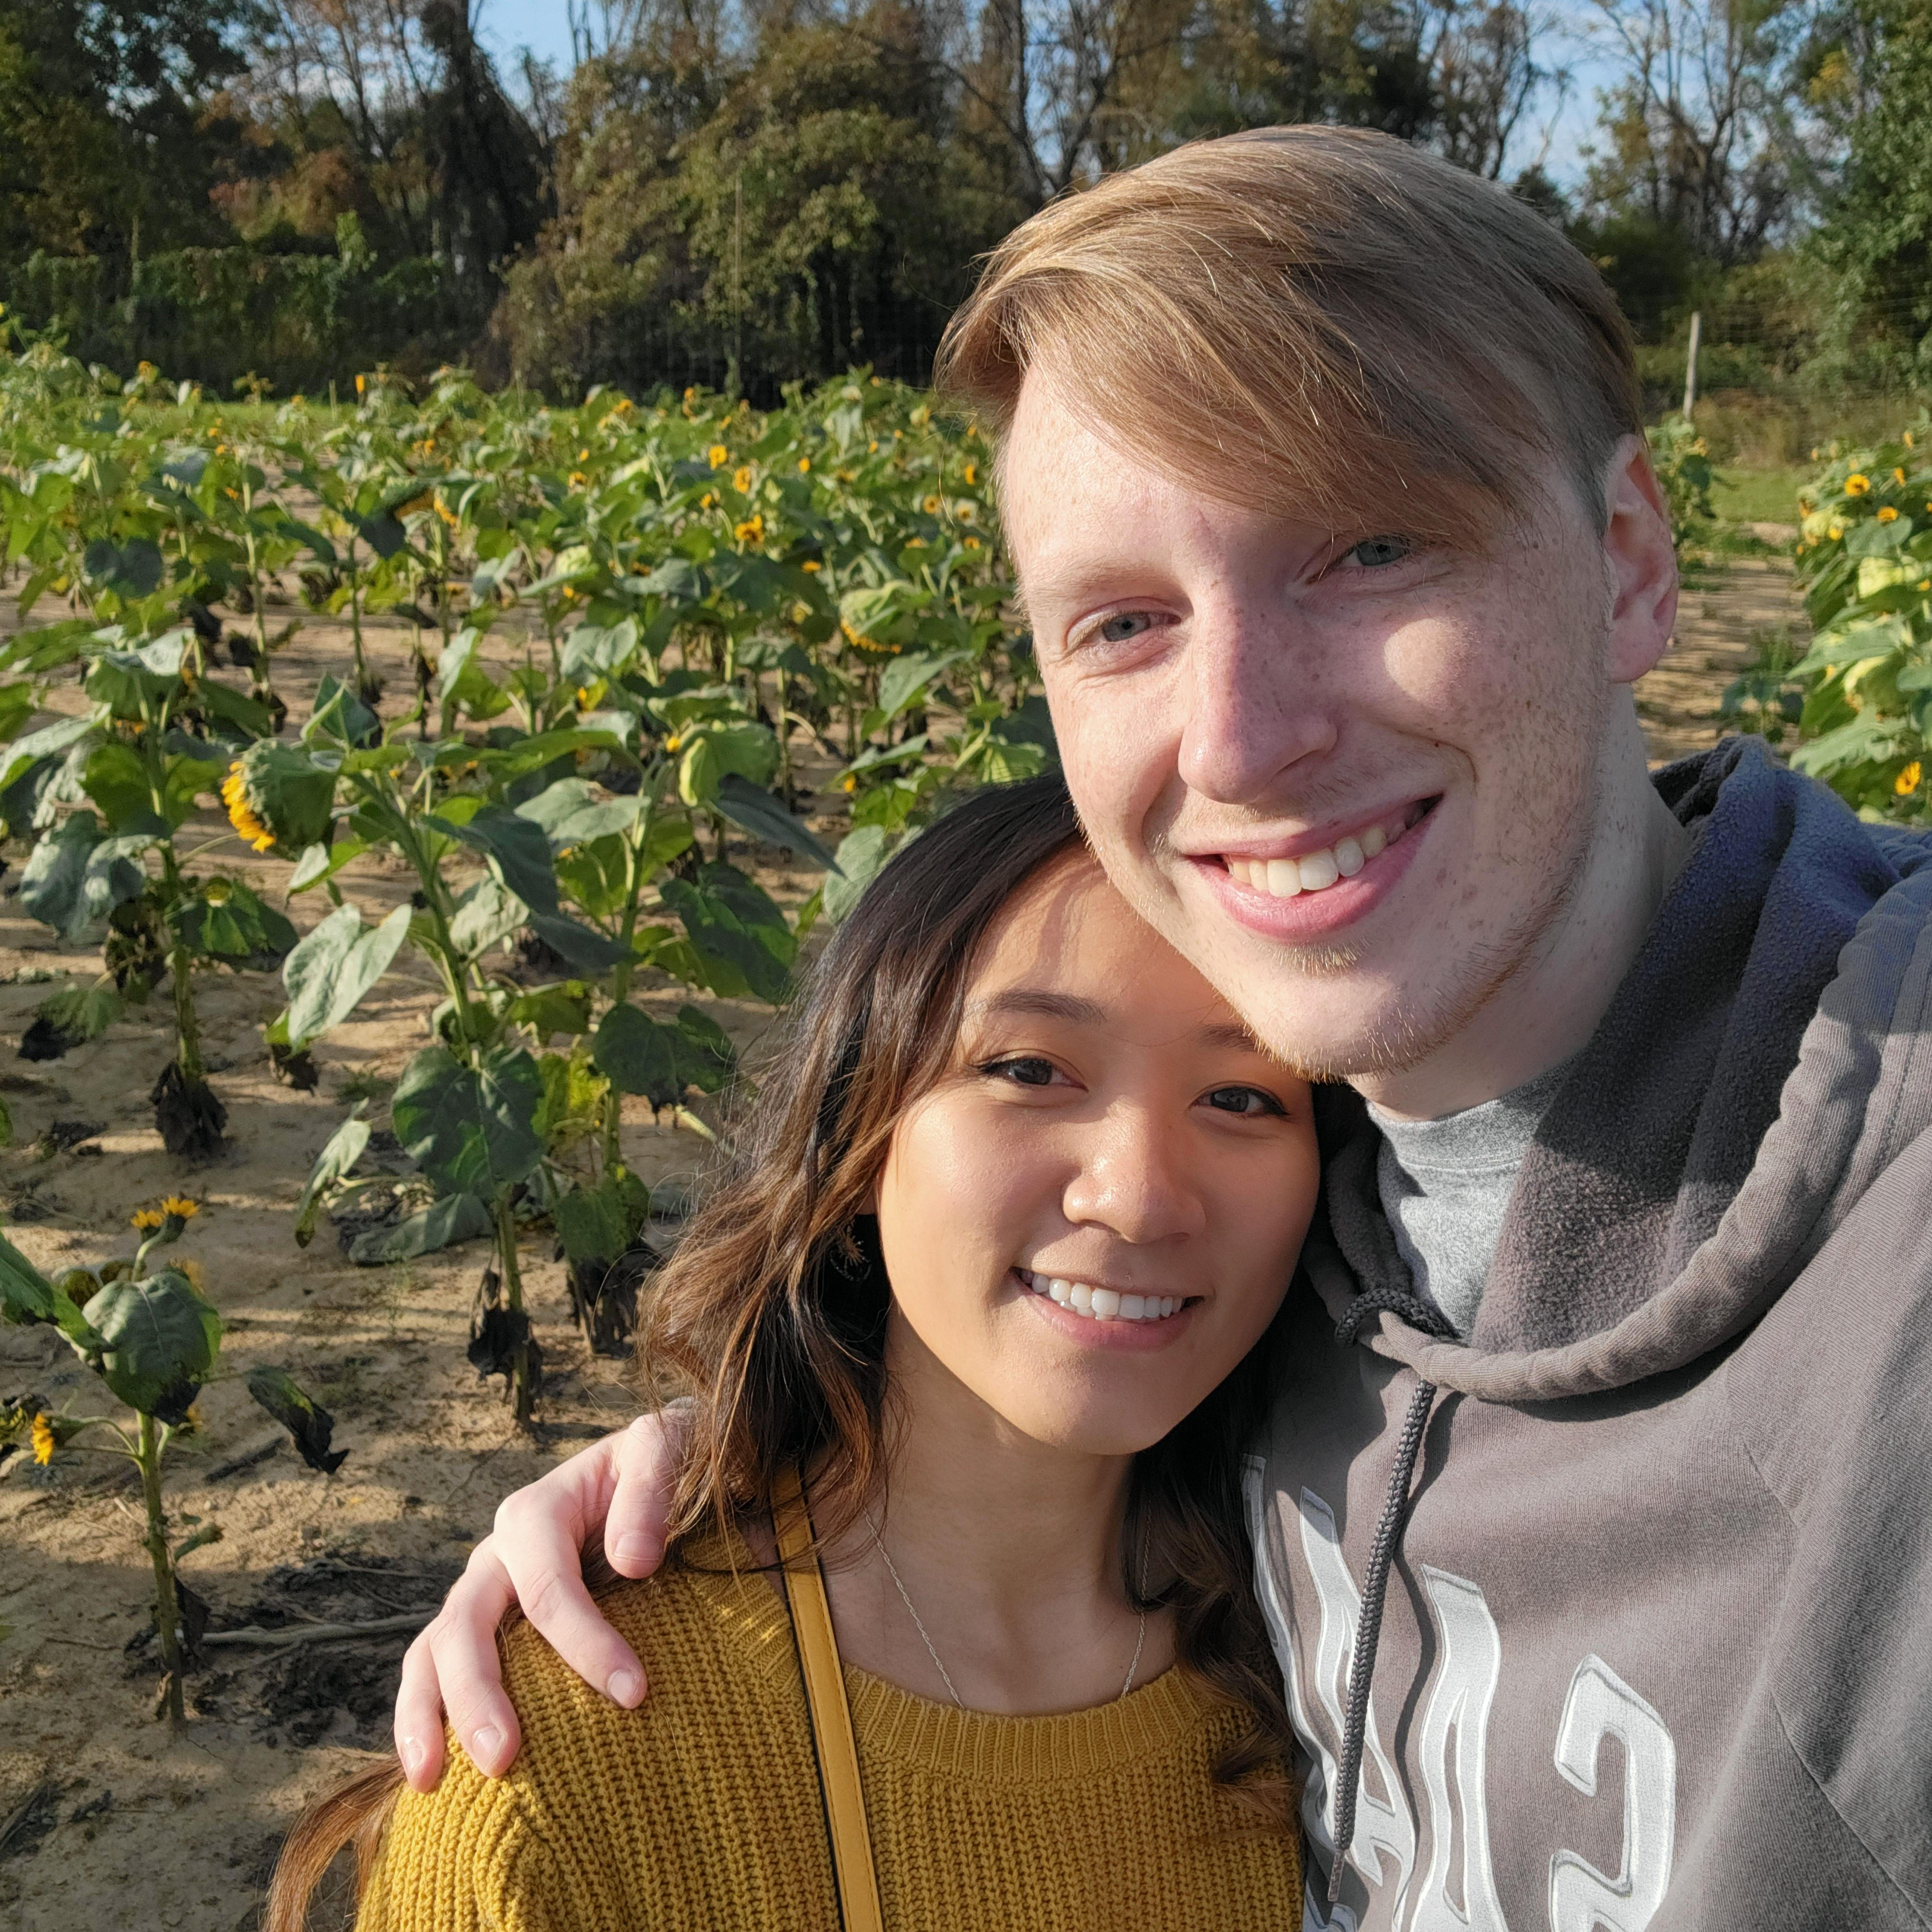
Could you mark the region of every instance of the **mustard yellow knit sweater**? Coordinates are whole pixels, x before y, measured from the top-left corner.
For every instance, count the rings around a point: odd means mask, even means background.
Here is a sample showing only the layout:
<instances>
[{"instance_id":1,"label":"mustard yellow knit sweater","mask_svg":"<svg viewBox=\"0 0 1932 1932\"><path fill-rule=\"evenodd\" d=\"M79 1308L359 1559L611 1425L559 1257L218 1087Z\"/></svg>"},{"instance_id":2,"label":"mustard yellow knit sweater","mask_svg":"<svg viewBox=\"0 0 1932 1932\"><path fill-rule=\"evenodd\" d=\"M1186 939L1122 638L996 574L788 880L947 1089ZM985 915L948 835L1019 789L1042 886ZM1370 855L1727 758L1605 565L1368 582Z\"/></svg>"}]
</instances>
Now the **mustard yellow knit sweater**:
<instances>
[{"instance_id":1,"label":"mustard yellow knit sweater","mask_svg":"<svg viewBox=\"0 0 1932 1932\"><path fill-rule=\"evenodd\" d=\"M451 1744L450 1768L431 1797L404 1794L390 1821L357 1923L363 1932L838 1932L838 1912L808 1715L787 1610L770 1583L748 1569L739 1576L681 1571L607 1595L602 1608L647 1662L652 1689L640 1710L621 1711L584 1686L526 1625L506 1640L506 1681L523 1726L524 1748L510 1775L491 1784ZM1118 1701L1084 1713L1020 1719L973 1713L922 1700L849 1666L846 1673L885 1921L892 1932L1014 1932L1014 1928L1145 1928L1145 1932L1297 1932L1302 1910L1297 1845L1213 1786L1209 1768L1240 1719L1177 1669Z\"/></svg>"}]
</instances>

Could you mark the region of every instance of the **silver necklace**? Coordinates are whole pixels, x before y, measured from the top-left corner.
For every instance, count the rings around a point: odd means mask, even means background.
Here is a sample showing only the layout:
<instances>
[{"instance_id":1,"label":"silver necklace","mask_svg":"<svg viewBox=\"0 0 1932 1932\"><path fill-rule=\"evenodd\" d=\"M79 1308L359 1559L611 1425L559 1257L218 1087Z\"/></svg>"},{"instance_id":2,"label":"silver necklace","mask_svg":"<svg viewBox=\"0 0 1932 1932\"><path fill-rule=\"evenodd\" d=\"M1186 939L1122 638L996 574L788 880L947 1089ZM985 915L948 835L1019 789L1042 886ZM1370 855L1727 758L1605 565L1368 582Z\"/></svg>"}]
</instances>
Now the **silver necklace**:
<instances>
[{"instance_id":1,"label":"silver necklace","mask_svg":"<svg viewBox=\"0 0 1932 1932\"><path fill-rule=\"evenodd\" d=\"M966 1708L885 1546L880 1528L868 1510L863 1514L880 1556L943 1683L956 1707ZM1143 1609L1139 1614L1136 1644L1120 1695L1123 1699L1131 1691L1142 1654L1146 1627L1146 1611Z\"/></svg>"}]
</instances>

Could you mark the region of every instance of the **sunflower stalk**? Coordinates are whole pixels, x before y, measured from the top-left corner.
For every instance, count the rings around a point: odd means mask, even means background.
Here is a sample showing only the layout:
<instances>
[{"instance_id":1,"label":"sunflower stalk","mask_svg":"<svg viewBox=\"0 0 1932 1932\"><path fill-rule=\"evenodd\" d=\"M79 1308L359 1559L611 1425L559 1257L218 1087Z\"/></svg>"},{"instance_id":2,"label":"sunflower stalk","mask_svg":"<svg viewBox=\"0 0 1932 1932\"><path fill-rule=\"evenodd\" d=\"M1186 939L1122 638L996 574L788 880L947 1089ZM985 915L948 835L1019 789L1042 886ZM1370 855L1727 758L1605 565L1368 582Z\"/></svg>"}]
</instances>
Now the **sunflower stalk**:
<instances>
[{"instance_id":1,"label":"sunflower stalk","mask_svg":"<svg viewBox=\"0 0 1932 1932\"><path fill-rule=\"evenodd\" d=\"M157 1716L164 1710L170 1724L178 1727L184 1722L183 1649L180 1604L160 1490L160 1461L170 1431L152 1415L144 1412L140 1414L138 1445L134 1458L140 1473L147 1522L144 1543L152 1561L155 1582L155 1624L164 1672L162 1688L157 1701Z\"/></svg>"},{"instance_id":2,"label":"sunflower stalk","mask_svg":"<svg viewBox=\"0 0 1932 1932\"><path fill-rule=\"evenodd\" d=\"M515 1220L508 1190L499 1196L494 1209L496 1244L501 1274L502 1306L509 1312L516 1334L509 1352L509 1391L516 1424L527 1430L533 1417L536 1393L527 1324L524 1316Z\"/></svg>"}]
</instances>

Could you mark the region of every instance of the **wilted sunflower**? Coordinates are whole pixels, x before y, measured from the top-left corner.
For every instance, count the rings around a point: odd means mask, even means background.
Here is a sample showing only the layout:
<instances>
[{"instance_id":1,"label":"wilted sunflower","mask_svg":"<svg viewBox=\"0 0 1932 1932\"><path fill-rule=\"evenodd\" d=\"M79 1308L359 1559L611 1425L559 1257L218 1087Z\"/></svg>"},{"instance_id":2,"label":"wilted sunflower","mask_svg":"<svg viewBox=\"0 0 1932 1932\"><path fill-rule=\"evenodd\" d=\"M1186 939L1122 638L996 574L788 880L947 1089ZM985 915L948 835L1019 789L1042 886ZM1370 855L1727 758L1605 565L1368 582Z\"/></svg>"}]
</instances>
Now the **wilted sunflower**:
<instances>
[{"instance_id":1,"label":"wilted sunflower","mask_svg":"<svg viewBox=\"0 0 1932 1932\"><path fill-rule=\"evenodd\" d=\"M240 836L250 842L256 853L267 853L275 844L274 836L256 814L246 796L244 767L238 760L231 763L229 772L220 790L232 826Z\"/></svg>"}]
</instances>

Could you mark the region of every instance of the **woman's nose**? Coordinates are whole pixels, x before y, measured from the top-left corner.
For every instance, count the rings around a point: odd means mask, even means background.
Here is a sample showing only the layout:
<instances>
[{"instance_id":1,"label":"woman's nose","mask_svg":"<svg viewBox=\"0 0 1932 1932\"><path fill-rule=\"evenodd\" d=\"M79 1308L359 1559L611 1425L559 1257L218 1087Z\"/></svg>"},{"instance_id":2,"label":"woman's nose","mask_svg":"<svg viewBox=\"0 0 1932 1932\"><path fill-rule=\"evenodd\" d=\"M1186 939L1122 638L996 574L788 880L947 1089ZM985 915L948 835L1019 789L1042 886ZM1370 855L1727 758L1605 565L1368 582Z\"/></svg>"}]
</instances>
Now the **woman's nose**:
<instances>
[{"instance_id":1,"label":"woman's nose","mask_svg":"<svg viewBox=\"0 0 1932 1932\"><path fill-rule=\"evenodd\" d=\"M1078 1165L1064 1190L1064 1212L1076 1224L1100 1225L1126 1240L1139 1245L1200 1234L1205 1228L1205 1206L1179 1132L1147 1110L1122 1106L1112 1108L1083 1136Z\"/></svg>"}]
</instances>

